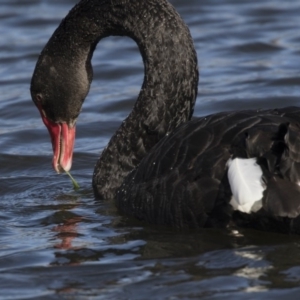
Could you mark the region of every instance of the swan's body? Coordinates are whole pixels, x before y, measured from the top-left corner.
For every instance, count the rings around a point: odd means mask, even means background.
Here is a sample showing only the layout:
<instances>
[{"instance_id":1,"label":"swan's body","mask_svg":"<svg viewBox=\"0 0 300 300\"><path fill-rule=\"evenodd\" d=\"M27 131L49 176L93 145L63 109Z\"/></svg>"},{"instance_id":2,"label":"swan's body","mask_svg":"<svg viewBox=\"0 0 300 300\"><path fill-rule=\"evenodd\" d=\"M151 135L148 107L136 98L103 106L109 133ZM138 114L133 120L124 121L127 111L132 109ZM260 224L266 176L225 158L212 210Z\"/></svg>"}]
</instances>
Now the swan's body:
<instances>
[{"instance_id":1,"label":"swan's body","mask_svg":"<svg viewBox=\"0 0 300 300\"><path fill-rule=\"evenodd\" d=\"M122 212L153 223L170 225L179 228L188 227L226 226L230 223L262 229L300 233L298 218L300 211L300 143L299 138L300 108L292 108L264 111L247 111L218 114L190 121L197 93L198 75L196 52L188 29L172 6L165 0L83 0L74 7L55 32L41 53L31 83L32 98L39 109L51 136L54 151L53 166L58 172L71 167L75 130L75 122L88 91L92 78L91 58L97 43L103 38L110 35L127 35L135 40L141 52L145 67L144 83L135 106L102 153L96 165L93 177L93 187L97 196L106 199L114 199Z\"/></svg>"},{"instance_id":2,"label":"swan's body","mask_svg":"<svg viewBox=\"0 0 300 300\"><path fill-rule=\"evenodd\" d=\"M155 146L143 160L136 170L127 176L117 195L118 206L127 214L146 220L151 223L168 224L177 227L204 227L226 226L232 218L241 225L264 229L286 231L295 229L284 227L280 228L281 221L286 217L293 216L293 227L296 223L294 218L300 214L300 188L298 184L300 177L300 128L296 125L300 120L300 108L291 107L285 109L262 111L246 111L227 113L221 113L198 119L185 123ZM233 195L227 177L228 162L231 158L236 156L244 158L256 157L264 175L265 186L262 200L263 208L257 212L254 207L251 214L233 213L233 205L229 203Z\"/></svg>"}]
</instances>

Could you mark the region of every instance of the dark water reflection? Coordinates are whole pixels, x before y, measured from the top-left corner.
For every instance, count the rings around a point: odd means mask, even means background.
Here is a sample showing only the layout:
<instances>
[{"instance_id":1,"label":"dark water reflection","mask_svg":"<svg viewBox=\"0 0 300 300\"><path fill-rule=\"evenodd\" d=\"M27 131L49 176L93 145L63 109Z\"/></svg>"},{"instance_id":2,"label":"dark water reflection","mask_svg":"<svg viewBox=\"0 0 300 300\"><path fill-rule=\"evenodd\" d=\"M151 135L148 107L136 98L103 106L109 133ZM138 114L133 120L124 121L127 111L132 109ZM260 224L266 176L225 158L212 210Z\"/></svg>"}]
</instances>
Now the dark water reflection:
<instances>
[{"instance_id":1,"label":"dark water reflection","mask_svg":"<svg viewBox=\"0 0 300 300\"><path fill-rule=\"evenodd\" d=\"M67 176L54 174L51 168L51 147L48 135L30 98L29 83L38 54L57 25L76 1L24 0L0 0L0 233L0 299L198 299L282 299L298 299L300 291L300 239L296 236L288 236L251 231L203 230L199 232L175 232L169 229L153 227L119 216L111 204L94 201L91 185L93 167L99 153L121 121L129 112L139 91L143 76L143 64L135 44L127 38L108 38L99 44L93 59L95 78L78 123L78 130L72 174L80 184L81 189L75 193ZM172 2L189 25L196 44L201 72L198 100L195 115L203 115L223 110L276 107L298 104L300 76L300 1L229 1L172 0Z\"/></svg>"}]
</instances>

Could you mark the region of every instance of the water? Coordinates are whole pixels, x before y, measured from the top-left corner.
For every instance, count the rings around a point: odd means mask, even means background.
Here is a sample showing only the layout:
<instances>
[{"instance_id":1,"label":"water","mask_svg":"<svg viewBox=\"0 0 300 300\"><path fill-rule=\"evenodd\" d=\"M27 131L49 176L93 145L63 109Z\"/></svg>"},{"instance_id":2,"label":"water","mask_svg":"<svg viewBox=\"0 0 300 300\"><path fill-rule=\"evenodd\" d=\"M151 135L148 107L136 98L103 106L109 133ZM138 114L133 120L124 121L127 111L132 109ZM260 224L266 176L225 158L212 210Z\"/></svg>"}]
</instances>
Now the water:
<instances>
[{"instance_id":1,"label":"water","mask_svg":"<svg viewBox=\"0 0 300 300\"><path fill-rule=\"evenodd\" d=\"M117 127L130 110L138 94L143 78L142 60L133 41L126 38L108 38L99 44L93 59L95 75L93 84L78 121L76 146L72 174L82 187L78 192L74 191L67 175L56 175L51 167L52 151L48 134L35 107L30 100L29 83L38 54L60 21L75 3L75 0L0 0L0 233L0 299L199 299L297 299L300 292L300 237L265 233L249 230L231 231L221 230L203 230L199 232L175 232L167 228L152 227L119 216L111 204L94 201L91 185L93 167L99 154ZM298 104L300 92L300 2L293 0L236 1L228 0L173 0L172 2L190 27L198 54L201 69L198 99L195 114L199 116L225 110L255 108L280 107Z\"/></svg>"}]
</instances>

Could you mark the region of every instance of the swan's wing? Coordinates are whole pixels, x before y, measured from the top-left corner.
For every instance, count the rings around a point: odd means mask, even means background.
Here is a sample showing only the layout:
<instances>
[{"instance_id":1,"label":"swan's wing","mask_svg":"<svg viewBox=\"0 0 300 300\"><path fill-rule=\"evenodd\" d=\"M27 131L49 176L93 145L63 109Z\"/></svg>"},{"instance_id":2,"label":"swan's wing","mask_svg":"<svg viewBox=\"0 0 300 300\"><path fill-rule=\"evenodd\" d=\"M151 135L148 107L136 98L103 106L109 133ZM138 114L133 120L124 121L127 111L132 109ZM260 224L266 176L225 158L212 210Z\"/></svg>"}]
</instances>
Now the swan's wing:
<instances>
[{"instance_id":1,"label":"swan's wing","mask_svg":"<svg viewBox=\"0 0 300 300\"><path fill-rule=\"evenodd\" d=\"M142 161L140 165L126 178L117 195L117 205L123 211L140 219L144 219L151 223L168 224L178 227L224 226L230 221L233 207L229 204L232 194L227 175L227 163L230 158L235 157L249 158L258 157L258 163L262 169L267 188L263 204L269 213L279 216L284 215L277 209L270 210L272 201L287 201L281 197L280 200L272 200L268 183L274 175L283 177L294 184L300 178L291 168L295 161L285 150L289 147L297 149L298 141L285 138L291 123L300 122L300 113L299 108L287 108L287 109L264 111L248 111L229 113L222 113L191 121L181 126L171 134L160 141ZM280 161L285 155L288 159L282 175ZM291 181L292 173L295 177Z\"/></svg>"}]
</instances>

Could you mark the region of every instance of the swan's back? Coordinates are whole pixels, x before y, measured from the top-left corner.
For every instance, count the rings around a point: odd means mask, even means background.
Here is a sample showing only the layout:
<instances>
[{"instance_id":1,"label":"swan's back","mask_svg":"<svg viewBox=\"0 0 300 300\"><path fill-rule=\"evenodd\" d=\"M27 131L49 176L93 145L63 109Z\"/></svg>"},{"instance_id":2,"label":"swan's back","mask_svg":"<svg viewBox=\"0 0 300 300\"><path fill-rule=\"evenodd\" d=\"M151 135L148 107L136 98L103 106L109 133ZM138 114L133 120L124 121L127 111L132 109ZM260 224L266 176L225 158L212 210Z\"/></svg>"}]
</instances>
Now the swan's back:
<instances>
[{"instance_id":1,"label":"swan's back","mask_svg":"<svg viewBox=\"0 0 300 300\"><path fill-rule=\"evenodd\" d=\"M291 107L285 109L262 111L244 111L228 113L221 113L198 119L193 120L181 126L170 135L165 137L142 161L140 165L127 177L117 193L117 206L125 213L147 221L151 223L171 225L178 228L191 227L225 227L235 215L240 225L246 225L240 219L247 214L237 213L233 214L232 205L229 203L232 195L227 176L228 160L232 157L250 158L257 157L257 161L264 173L263 177L266 187L263 198L263 208L258 212L246 217L248 225L257 214L261 214L280 219L288 215L297 217L300 212L300 190L298 184L300 180L300 155L295 154L300 151L300 127L300 108ZM255 227L261 227L265 226L257 223Z\"/></svg>"}]
</instances>

